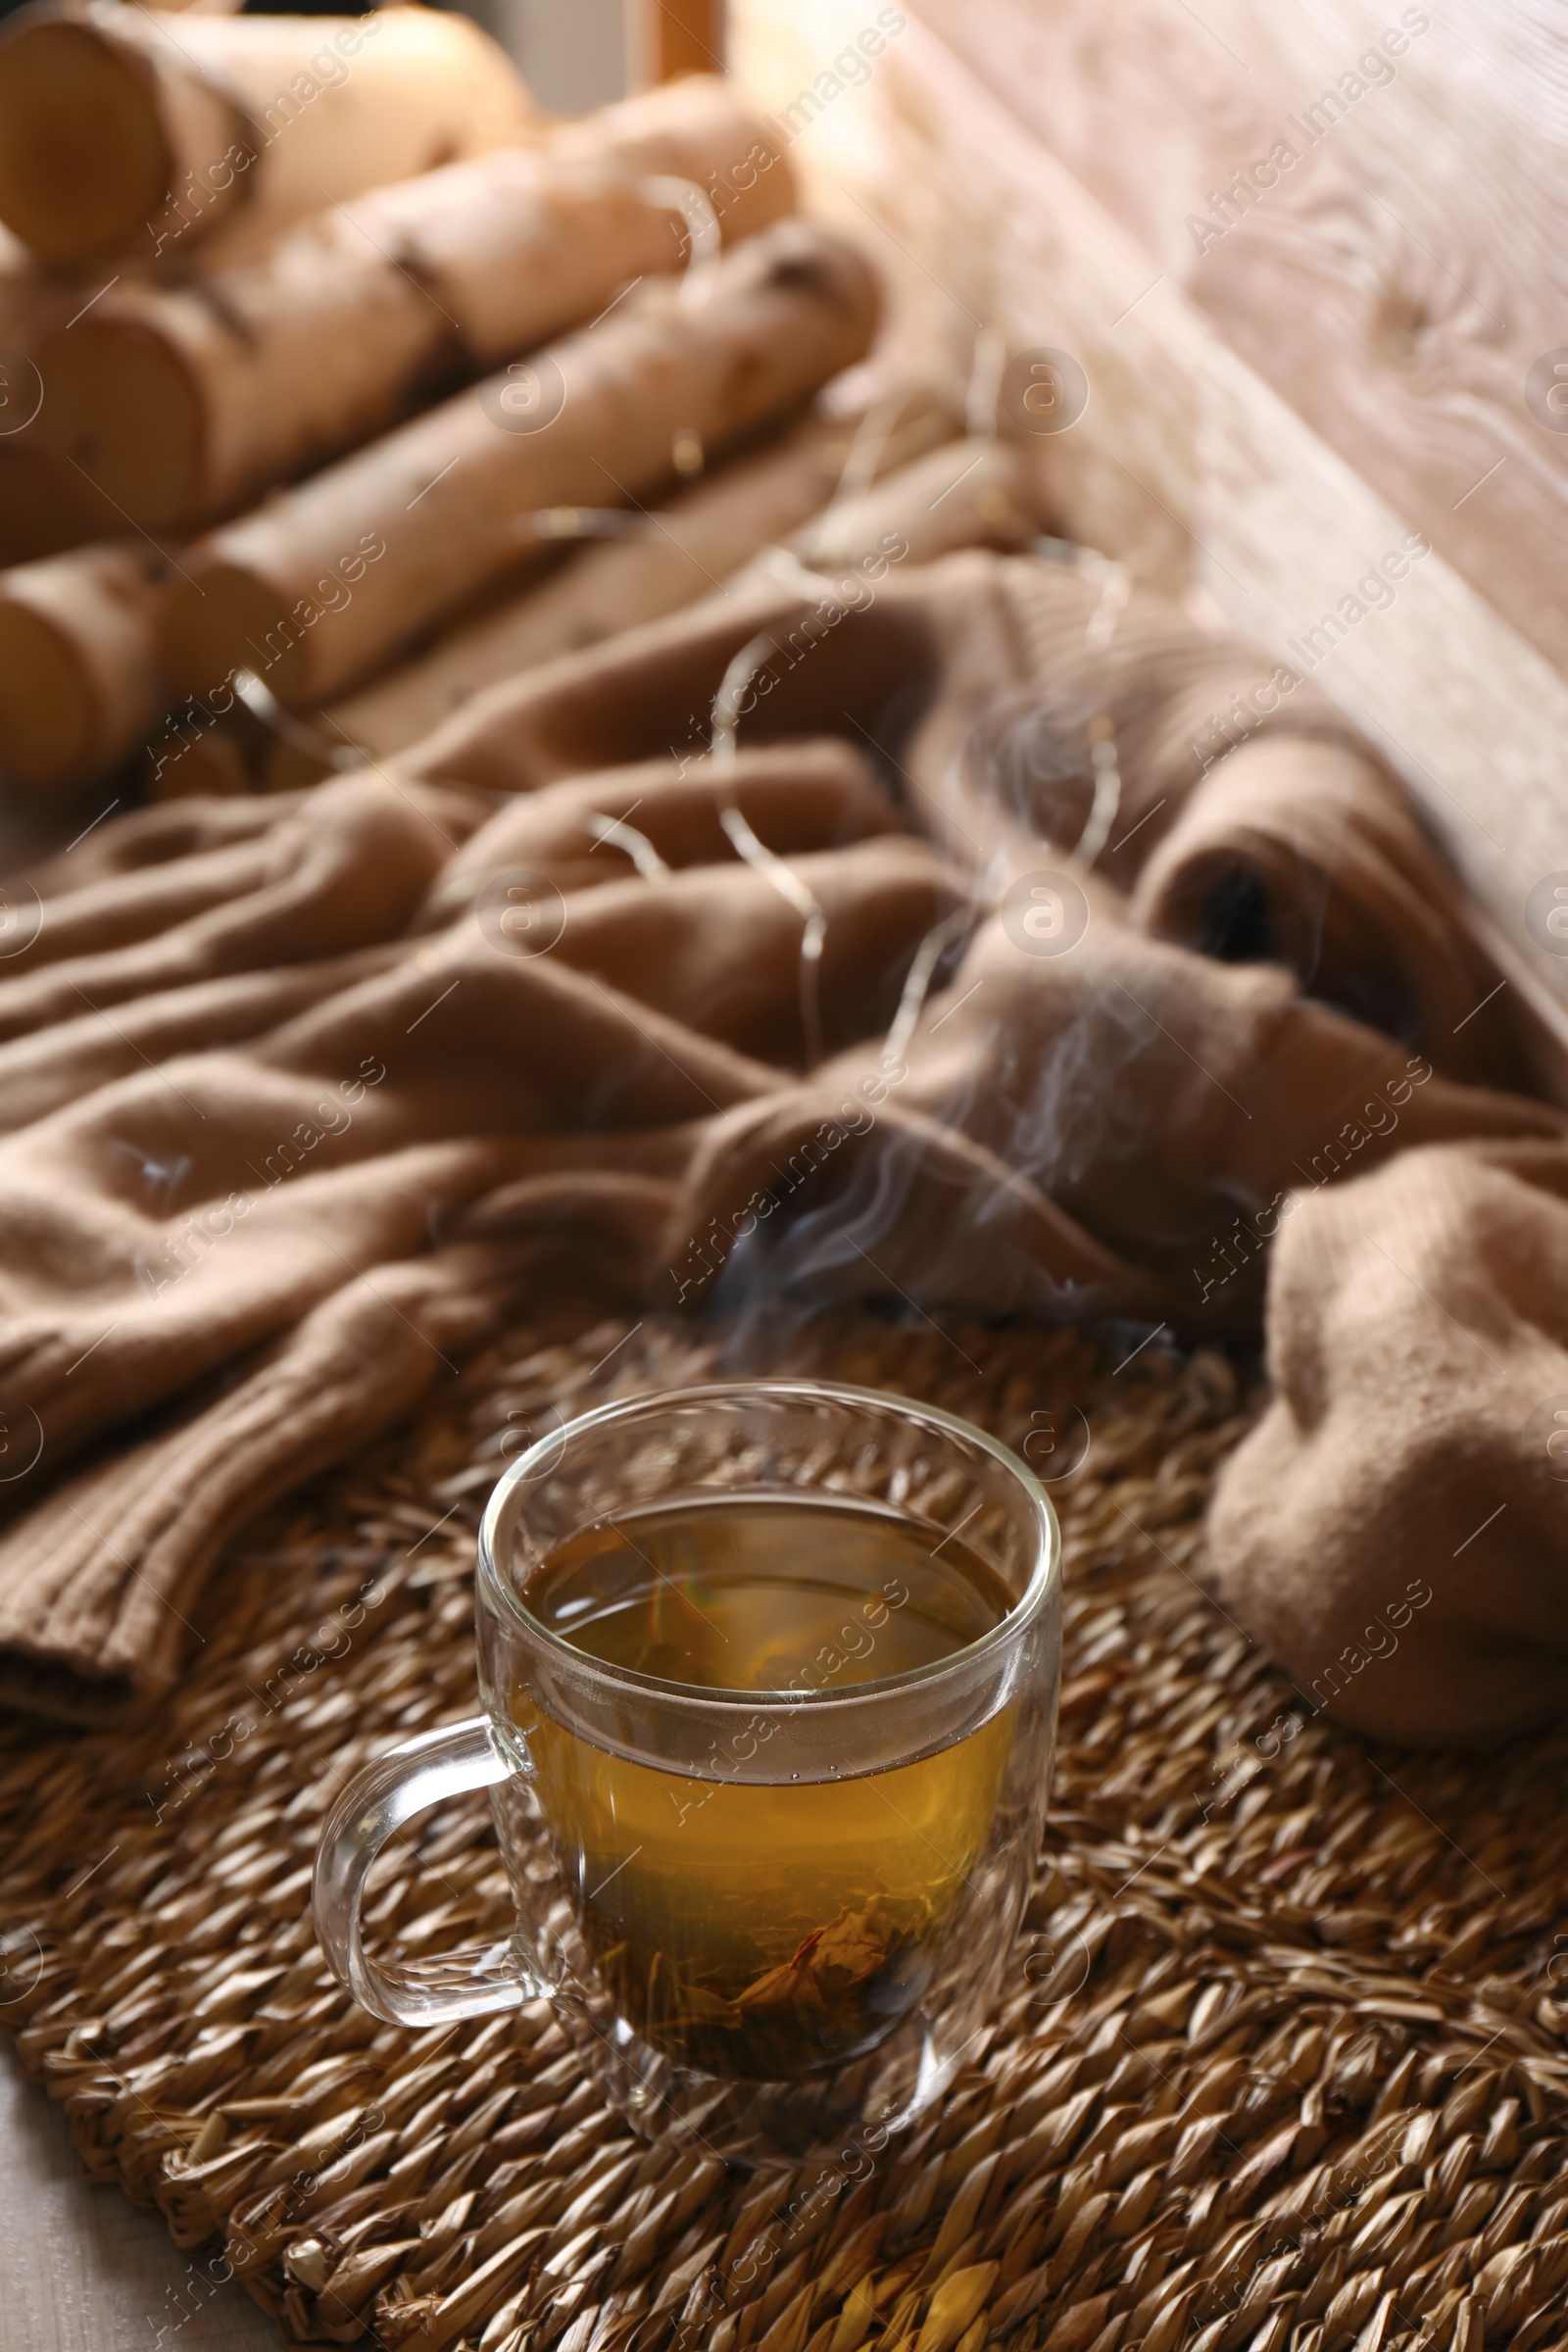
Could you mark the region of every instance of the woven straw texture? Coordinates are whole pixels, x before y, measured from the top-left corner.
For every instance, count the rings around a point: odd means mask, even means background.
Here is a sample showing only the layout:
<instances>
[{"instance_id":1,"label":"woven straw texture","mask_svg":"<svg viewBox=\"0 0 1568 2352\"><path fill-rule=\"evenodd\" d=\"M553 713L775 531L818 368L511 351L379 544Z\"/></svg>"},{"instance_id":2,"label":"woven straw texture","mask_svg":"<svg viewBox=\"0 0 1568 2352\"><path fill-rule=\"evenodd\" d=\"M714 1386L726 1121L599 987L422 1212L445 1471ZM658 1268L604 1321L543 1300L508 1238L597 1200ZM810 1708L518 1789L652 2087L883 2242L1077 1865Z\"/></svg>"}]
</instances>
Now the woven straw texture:
<instances>
[{"instance_id":1,"label":"woven straw texture","mask_svg":"<svg viewBox=\"0 0 1568 2352\"><path fill-rule=\"evenodd\" d=\"M1051 1470L1066 1536L1066 1667L1061 1739L1044 1875L992 2034L939 2110L873 2158L752 2178L640 2142L607 2111L543 2006L427 2035L377 2026L326 1975L307 1908L316 1829L344 1773L388 1744L473 1709L470 1582L478 1512L495 1473L548 1413L737 1369L712 1327L603 1324L569 1341L524 1330L453 1384L437 1412L247 1532L211 1591L192 1672L161 1723L136 1737L6 1731L0 1747L2 2021L71 2122L88 2171L159 2205L191 2261L191 2299L235 2273L296 2342L376 2340L390 2351L716 2352L1323 2352L1568 2345L1567 2020L1568 1832L1558 1738L1484 1760L1376 1752L1315 1716L1201 1590L1200 1523L1212 1474L1251 1409L1225 1362L1144 1348L1122 1364L1071 1331L896 1328L858 1310L807 1327L769 1364L911 1393L973 1418ZM417 1821L369 1908L372 1928L427 1954L507 1927L509 1903L485 1805L477 1797Z\"/></svg>"}]
</instances>

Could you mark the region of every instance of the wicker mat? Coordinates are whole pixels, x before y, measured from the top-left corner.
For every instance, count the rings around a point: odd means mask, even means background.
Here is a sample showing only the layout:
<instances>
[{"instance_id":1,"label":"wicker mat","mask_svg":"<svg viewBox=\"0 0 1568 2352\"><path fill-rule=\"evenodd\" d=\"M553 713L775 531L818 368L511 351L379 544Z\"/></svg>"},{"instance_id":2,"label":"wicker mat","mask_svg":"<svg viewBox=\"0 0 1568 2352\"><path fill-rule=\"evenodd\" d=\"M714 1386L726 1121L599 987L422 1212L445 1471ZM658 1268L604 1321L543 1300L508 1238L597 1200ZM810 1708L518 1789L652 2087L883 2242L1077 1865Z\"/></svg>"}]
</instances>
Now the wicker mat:
<instances>
[{"instance_id":1,"label":"wicker mat","mask_svg":"<svg viewBox=\"0 0 1568 2352\"><path fill-rule=\"evenodd\" d=\"M452 1386L438 1412L246 1533L209 1595L197 1662L169 1714L146 1733L0 1737L6 2021L29 2068L65 2107L88 2170L160 2206L191 2263L191 2298L236 2273L294 2341L568 2352L971 2352L996 2339L1014 2352L1287 2352L1568 2344L1568 1826L1561 1738L1480 1761L1373 1751L1313 1714L1194 1582L1209 1477L1250 1410L1225 1361L1099 1349L1078 1333L895 1326L856 1311L808 1327L771 1363L911 1393L976 1418L1052 1470L1066 1532L1067 1684L1046 1871L992 2035L937 2113L872 2161L753 2178L641 2143L606 2112L543 2006L427 2035L377 2026L327 1978L307 1910L313 1841L327 1799L351 1764L473 1706L469 1586L477 1516L492 1477L545 1411L732 1369L711 1327L604 1324L566 1341L523 1331ZM506 1926L508 1900L484 1803L476 1797L422 1819L371 1907L374 1926L428 1953Z\"/></svg>"}]
</instances>

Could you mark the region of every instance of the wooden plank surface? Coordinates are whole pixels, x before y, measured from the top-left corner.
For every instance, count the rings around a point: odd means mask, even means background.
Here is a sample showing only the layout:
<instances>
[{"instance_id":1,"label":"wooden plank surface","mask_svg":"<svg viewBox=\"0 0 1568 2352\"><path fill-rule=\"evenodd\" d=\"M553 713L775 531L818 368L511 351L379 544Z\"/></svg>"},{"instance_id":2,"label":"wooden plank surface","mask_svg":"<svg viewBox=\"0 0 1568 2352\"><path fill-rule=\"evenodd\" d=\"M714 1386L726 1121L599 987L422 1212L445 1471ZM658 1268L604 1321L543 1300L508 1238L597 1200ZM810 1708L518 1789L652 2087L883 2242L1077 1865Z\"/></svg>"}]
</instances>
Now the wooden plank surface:
<instances>
[{"instance_id":1,"label":"wooden plank surface","mask_svg":"<svg viewBox=\"0 0 1568 2352\"><path fill-rule=\"evenodd\" d=\"M1529 379L1545 355L1568 350L1568 15L1538 0L1489 0L1485 8L1387 0L917 0L918 13L1102 203L1237 350L1561 671L1568 668L1568 393Z\"/></svg>"},{"instance_id":2,"label":"wooden plank surface","mask_svg":"<svg viewBox=\"0 0 1568 2352\"><path fill-rule=\"evenodd\" d=\"M25 2080L8 2043L0 2057L0 2243L5 2248L0 2299L0 2342L7 2352L277 2352L279 2337L275 2327L233 2281L215 2282L204 2271L204 2257L182 2255L172 2246L162 2215L134 2206L117 2185L93 2185L83 2175L63 2117L41 2089Z\"/></svg>"},{"instance_id":3,"label":"wooden plank surface","mask_svg":"<svg viewBox=\"0 0 1568 2352\"><path fill-rule=\"evenodd\" d=\"M907 11L865 80L833 68L872 16L850 0L737 0L730 37L739 75L796 135L790 153L815 207L867 242L894 288L896 344L962 369L981 330L993 329L1010 353L1065 351L1087 378L1088 404L1070 429L1033 435L1035 457L1063 530L1128 562L1142 578L1190 595L1313 677L1352 715L1409 783L1479 898L1513 985L1536 1004L1547 1032L1543 1075L1568 1093L1568 958L1544 952L1525 924L1526 900L1543 878L1568 870L1568 686L1546 658L1439 551L1412 564L1392 602L1350 622L1358 583L1419 524L1411 512L1375 487L1236 351L1171 274L956 53ZM1342 615L1336 641L1320 661L1297 651L1326 613ZM1033 85L1038 66L1021 58L1013 70L1019 88ZM1059 0L1031 0L1030 17L1052 20Z\"/></svg>"}]
</instances>

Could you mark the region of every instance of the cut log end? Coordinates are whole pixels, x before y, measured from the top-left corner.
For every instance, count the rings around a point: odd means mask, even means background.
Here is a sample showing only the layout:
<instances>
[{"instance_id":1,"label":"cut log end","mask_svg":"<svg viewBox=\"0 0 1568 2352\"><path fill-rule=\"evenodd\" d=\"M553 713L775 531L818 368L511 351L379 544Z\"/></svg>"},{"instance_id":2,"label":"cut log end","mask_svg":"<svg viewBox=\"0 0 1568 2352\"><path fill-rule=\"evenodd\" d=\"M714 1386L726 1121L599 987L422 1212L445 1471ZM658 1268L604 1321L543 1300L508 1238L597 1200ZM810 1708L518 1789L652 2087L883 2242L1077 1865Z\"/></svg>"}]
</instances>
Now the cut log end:
<instances>
[{"instance_id":1,"label":"cut log end","mask_svg":"<svg viewBox=\"0 0 1568 2352\"><path fill-rule=\"evenodd\" d=\"M306 657L307 624L293 616L274 589L253 572L237 565L216 564L171 596L163 618L161 654L166 674L178 689L205 698L220 688L237 667L249 667L285 705L306 699L308 672Z\"/></svg>"},{"instance_id":2,"label":"cut log end","mask_svg":"<svg viewBox=\"0 0 1568 2352\"><path fill-rule=\"evenodd\" d=\"M37 254L54 263L78 263L123 251L163 209L173 167L151 87L136 64L83 25L56 18L28 24L11 35L0 50L0 219Z\"/></svg>"},{"instance_id":3,"label":"cut log end","mask_svg":"<svg viewBox=\"0 0 1568 2352\"><path fill-rule=\"evenodd\" d=\"M39 355L49 397L39 425L48 448L78 465L93 485L136 523L153 529L180 523L199 504L202 487L203 408L179 348L139 321L86 318L52 337Z\"/></svg>"},{"instance_id":4,"label":"cut log end","mask_svg":"<svg viewBox=\"0 0 1568 2352\"><path fill-rule=\"evenodd\" d=\"M167 589L168 564L142 540L105 541L15 567L0 575L0 775L27 789L56 791L90 781L127 758L146 737L163 706L163 686L156 667L153 631Z\"/></svg>"},{"instance_id":5,"label":"cut log end","mask_svg":"<svg viewBox=\"0 0 1568 2352\"><path fill-rule=\"evenodd\" d=\"M49 617L0 596L0 774L9 783L32 791L63 789L91 777L98 765L100 728L95 686L75 645Z\"/></svg>"}]
</instances>

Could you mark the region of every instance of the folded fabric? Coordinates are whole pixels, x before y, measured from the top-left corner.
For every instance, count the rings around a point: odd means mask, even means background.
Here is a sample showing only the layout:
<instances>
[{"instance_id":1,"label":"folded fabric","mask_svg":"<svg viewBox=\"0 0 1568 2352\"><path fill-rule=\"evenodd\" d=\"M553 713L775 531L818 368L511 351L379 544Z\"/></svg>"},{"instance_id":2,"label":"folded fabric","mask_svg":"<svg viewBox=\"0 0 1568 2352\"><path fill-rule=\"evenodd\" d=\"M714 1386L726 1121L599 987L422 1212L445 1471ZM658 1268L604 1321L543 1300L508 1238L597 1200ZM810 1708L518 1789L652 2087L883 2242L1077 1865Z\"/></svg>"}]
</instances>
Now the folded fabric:
<instances>
[{"instance_id":1,"label":"folded fabric","mask_svg":"<svg viewBox=\"0 0 1568 2352\"><path fill-rule=\"evenodd\" d=\"M194 798L159 803L125 812L111 822L93 826L62 852L26 869L20 877L25 890L40 897L59 898L92 885L202 853L237 846L272 832L307 802L304 792L281 792L265 798Z\"/></svg>"},{"instance_id":2,"label":"folded fabric","mask_svg":"<svg viewBox=\"0 0 1568 2352\"><path fill-rule=\"evenodd\" d=\"M1105 638L1101 587L1064 564L972 552L930 564L791 584L751 574L698 606L546 664L475 697L403 759L406 771L434 783L510 792L663 754L695 757L709 747L714 700L731 662L755 642L755 676L740 694L743 741L839 733L870 756L905 815L958 861L979 869L1006 844L1070 853L1083 832L1094 795L1090 722L1108 717L1120 748L1123 787L1118 836L1140 825L1138 856L1161 836L1211 752L1200 738L1209 713L1269 677L1267 660L1238 643L1206 637L1168 603L1134 591ZM1288 710L1294 735L1355 746L1355 738L1323 699L1304 686ZM1137 864L1106 847L1106 878L1122 884Z\"/></svg>"},{"instance_id":3,"label":"folded fabric","mask_svg":"<svg viewBox=\"0 0 1568 2352\"><path fill-rule=\"evenodd\" d=\"M1230 961L1272 961L1294 970L1301 988L1412 1046L1446 1075L1462 1080L1523 1086L1527 1075L1494 966L1465 928L1457 882L1428 843L1404 795L1372 758L1337 745L1293 741L1278 735L1243 744L1196 786L1168 833L1150 851L1133 893L1133 918L1157 935Z\"/></svg>"},{"instance_id":4,"label":"folded fabric","mask_svg":"<svg viewBox=\"0 0 1568 2352\"><path fill-rule=\"evenodd\" d=\"M478 695L405 759L409 771L432 782L509 792L666 752L685 757L706 748L712 703L729 663L755 639L758 670L747 703L747 738L844 731L872 757L903 813L965 869L993 880L1073 853L1096 804L1095 728L1116 746L1119 792L1095 867L1131 900L1132 922L1208 956L1289 968L1301 990L1409 1044L1445 1074L1466 1082L1523 1089L1529 1072L1511 999L1465 924L1458 882L1427 840L1404 791L1319 690L1247 646L1200 632L1166 601L1133 592L1110 627L1103 582L1058 564L971 555L868 583L825 583L823 600L756 582Z\"/></svg>"},{"instance_id":5,"label":"folded fabric","mask_svg":"<svg viewBox=\"0 0 1568 2352\"><path fill-rule=\"evenodd\" d=\"M691 1236L731 1234L771 1178L821 1135L829 1148L808 1209L756 1235L719 1297L751 1297L764 1278L774 1286L898 1292L921 1303L1054 1315L1140 1314L1186 1329L1250 1330L1260 1316L1267 1244L1298 1187L1375 1167L1390 1152L1448 1137L1561 1133L1558 1114L1517 1099L1449 1085L1387 1038L1298 997L1282 972L1229 968L1148 941L1110 920L1095 925L1073 955L1042 961L1018 947L1004 916L984 923L891 1072L863 1048L825 1063L808 1084L736 1107L702 1136L675 1223Z\"/></svg>"},{"instance_id":6,"label":"folded fabric","mask_svg":"<svg viewBox=\"0 0 1568 2352\"><path fill-rule=\"evenodd\" d=\"M1258 663L1137 595L1106 633L1103 589L1061 566L979 554L851 586L756 583L482 696L402 769L356 773L277 804L213 805L115 821L34 878L38 925L0 978L0 1395L10 1468L0 1485L0 1689L86 1720L145 1707L176 1672L200 1577L243 1511L398 1417L505 1313L573 1265L604 1298L688 1306L851 1292L991 1311L1135 1315L1189 1331L1255 1328L1269 1240L1300 1185L1346 1184L1416 1143L1565 1137L1557 1112L1446 1078L1431 1054L1303 996L1290 969L1223 960L1141 932L1112 879L1146 851L1107 837L1104 877L1082 870L1071 845L1093 806L1092 721L1114 731L1125 823L1174 844L1205 758L1196 716ZM1265 746L1317 806L1327 761L1362 760L1340 721L1301 692ZM1335 939L1349 970L1359 919L1373 959L1397 930L1351 891Z\"/></svg>"},{"instance_id":7,"label":"folded fabric","mask_svg":"<svg viewBox=\"0 0 1568 2352\"><path fill-rule=\"evenodd\" d=\"M1388 1739L1433 1744L1504 1738L1562 1713L1568 1692L1568 1145L1457 1144L1407 1152L1362 1182L1299 1196L1283 1221L1270 1280L1268 1356L1274 1396L1262 1419L1224 1470L1209 1520L1210 1568L1222 1599L1292 1672L1302 1720L1324 1710Z\"/></svg>"},{"instance_id":8,"label":"folded fabric","mask_svg":"<svg viewBox=\"0 0 1568 2352\"><path fill-rule=\"evenodd\" d=\"M350 777L323 793L298 795L267 830L105 876L76 889L59 887L59 867L44 878L55 887L29 909L25 887L19 897L18 940L0 968L0 1041L155 991L352 950L397 936L442 864L482 819L485 808L472 799L375 775Z\"/></svg>"},{"instance_id":9,"label":"folded fabric","mask_svg":"<svg viewBox=\"0 0 1568 2352\"><path fill-rule=\"evenodd\" d=\"M1151 818L1141 852L1173 821L1161 799L1186 796L1214 756L1208 717L1268 681L1272 663L1252 647L1200 631L1171 603L1137 590L1108 617L1100 582L1067 564L970 552L930 564L821 576L818 585L747 574L715 596L582 653L564 657L475 697L405 759L420 776L501 789L706 740L711 700L728 662L749 638L760 637L756 694L747 702L745 739L846 726L846 704L863 719L866 704L913 752L918 780L938 741L965 746L975 773L944 780L944 795L971 793L981 813L1005 805L1038 843L1069 848L1082 831L1094 791L1089 722L1110 714L1123 752L1125 823ZM1365 751L1354 731L1314 688L1307 686L1257 725Z\"/></svg>"},{"instance_id":10,"label":"folded fabric","mask_svg":"<svg viewBox=\"0 0 1568 2352\"><path fill-rule=\"evenodd\" d=\"M214 1551L244 1512L320 1469L416 1404L437 1374L446 1348L464 1348L486 1335L516 1291L516 1252L447 1250L380 1270L375 1281L354 1280L306 1314L281 1342L233 1373L217 1400L68 1480L0 1543L0 1699L83 1721L128 1708L145 1690L166 1686L195 1632L184 1612Z\"/></svg>"}]
</instances>

